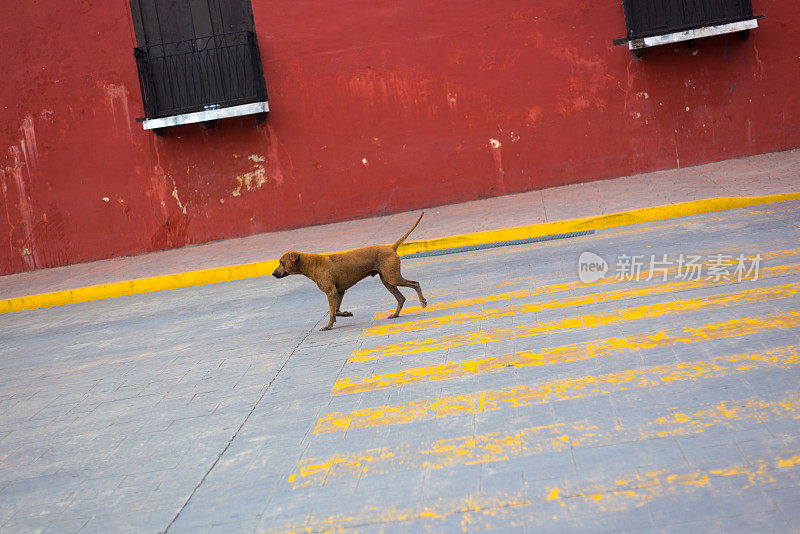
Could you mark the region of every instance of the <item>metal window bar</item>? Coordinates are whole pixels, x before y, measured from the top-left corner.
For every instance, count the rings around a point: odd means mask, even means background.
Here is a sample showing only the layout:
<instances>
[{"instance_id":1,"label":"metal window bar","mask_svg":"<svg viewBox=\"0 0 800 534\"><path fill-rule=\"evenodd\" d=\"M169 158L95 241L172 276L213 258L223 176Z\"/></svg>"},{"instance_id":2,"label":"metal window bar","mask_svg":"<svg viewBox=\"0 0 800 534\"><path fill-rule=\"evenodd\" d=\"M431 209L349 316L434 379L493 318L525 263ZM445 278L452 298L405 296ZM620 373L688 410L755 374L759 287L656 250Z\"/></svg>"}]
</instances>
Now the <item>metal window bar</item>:
<instances>
[{"instance_id":1,"label":"metal window bar","mask_svg":"<svg viewBox=\"0 0 800 534\"><path fill-rule=\"evenodd\" d=\"M190 39L135 48L134 53L137 64L146 119L157 118L268 100L256 36L251 30Z\"/></svg>"}]
</instances>

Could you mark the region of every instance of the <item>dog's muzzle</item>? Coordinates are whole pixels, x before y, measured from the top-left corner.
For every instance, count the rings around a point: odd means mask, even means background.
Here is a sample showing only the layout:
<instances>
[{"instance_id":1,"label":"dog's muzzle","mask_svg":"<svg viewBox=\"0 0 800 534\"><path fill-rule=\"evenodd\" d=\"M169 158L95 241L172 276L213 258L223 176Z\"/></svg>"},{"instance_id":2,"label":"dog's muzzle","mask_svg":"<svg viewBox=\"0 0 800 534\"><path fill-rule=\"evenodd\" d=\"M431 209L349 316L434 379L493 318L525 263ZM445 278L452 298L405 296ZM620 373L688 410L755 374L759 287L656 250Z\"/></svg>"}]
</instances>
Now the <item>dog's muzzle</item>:
<instances>
[{"instance_id":1,"label":"dog's muzzle","mask_svg":"<svg viewBox=\"0 0 800 534\"><path fill-rule=\"evenodd\" d=\"M284 273L278 273L278 271L276 269L272 274L274 277L279 279L284 277L287 275L284 271Z\"/></svg>"}]
</instances>

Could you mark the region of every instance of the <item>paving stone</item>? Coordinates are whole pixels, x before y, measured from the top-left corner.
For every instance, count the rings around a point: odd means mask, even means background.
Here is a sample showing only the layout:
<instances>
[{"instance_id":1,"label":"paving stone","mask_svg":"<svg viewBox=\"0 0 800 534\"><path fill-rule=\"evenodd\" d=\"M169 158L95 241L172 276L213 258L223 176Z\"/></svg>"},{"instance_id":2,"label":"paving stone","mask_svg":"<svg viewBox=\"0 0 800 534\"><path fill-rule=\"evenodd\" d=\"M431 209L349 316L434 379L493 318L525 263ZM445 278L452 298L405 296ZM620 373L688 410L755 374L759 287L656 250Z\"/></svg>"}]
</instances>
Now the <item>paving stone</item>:
<instances>
[{"instance_id":1,"label":"paving stone","mask_svg":"<svg viewBox=\"0 0 800 534\"><path fill-rule=\"evenodd\" d=\"M163 510L152 510L142 511L135 513L123 513L95 515L81 528L80 532L95 533L128 531L151 532L155 532L164 528L169 522L174 514L172 510L165 509Z\"/></svg>"},{"instance_id":2,"label":"paving stone","mask_svg":"<svg viewBox=\"0 0 800 534\"><path fill-rule=\"evenodd\" d=\"M700 448L683 449L683 453L689 465L694 468L706 471L717 469L724 469L732 466L743 465L747 463L735 442L728 444L717 445Z\"/></svg>"},{"instance_id":3,"label":"paving stone","mask_svg":"<svg viewBox=\"0 0 800 534\"><path fill-rule=\"evenodd\" d=\"M796 486L787 487L778 489L771 490L767 492L774 503L788 504L800 501L800 480L798 480Z\"/></svg>"},{"instance_id":4,"label":"paving stone","mask_svg":"<svg viewBox=\"0 0 800 534\"><path fill-rule=\"evenodd\" d=\"M769 512L751 513L732 515L724 515L716 518L722 532L731 533L772 532L786 532L790 531L790 527L783 517L778 513L774 511Z\"/></svg>"},{"instance_id":5,"label":"paving stone","mask_svg":"<svg viewBox=\"0 0 800 534\"><path fill-rule=\"evenodd\" d=\"M520 458L518 461L522 468L525 480L529 482L536 481L544 479L549 480L555 477L562 477L574 474L577 469L571 450L558 450Z\"/></svg>"},{"instance_id":6,"label":"paving stone","mask_svg":"<svg viewBox=\"0 0 800 534\"><path fill-rule=\"evenodd\" d=\"M800 507L798 507L796 502L786 502L784 503L778 503L777 505L783 518L788 524L792 531L797 531L800 527Z\"/></svg>"},{"instance_id":7,"label":"paving stone","mask_svg":"<svg viewBox=\"0 0 800 534\"><path fill-rule=\"evenodd\" d=\"M574 447L572 453L579 472L592 473L607 471L612 472L619 472L626 469L631 470L652 466L656 467L665 466L672 467L685 465L685 459L676 441L672 439L652 439L641 441L635 441L596 447Z\"/></svg>"},{"instance_id":8,"label":"paving stone","mask_svg":"<svg viewBox=\"0 0 800 534\"><path fill-rule=\"evenodd\" d=\"M654 524L662 529L666 527L676 527L680 526L684 528L683 532L692 531L700 525L706 525L704 529L716 530L715 519L720 512L712 492L702 489L694 489L691 494L674 496L664 496L647 503Z\"/></svg>"}]
</instances>

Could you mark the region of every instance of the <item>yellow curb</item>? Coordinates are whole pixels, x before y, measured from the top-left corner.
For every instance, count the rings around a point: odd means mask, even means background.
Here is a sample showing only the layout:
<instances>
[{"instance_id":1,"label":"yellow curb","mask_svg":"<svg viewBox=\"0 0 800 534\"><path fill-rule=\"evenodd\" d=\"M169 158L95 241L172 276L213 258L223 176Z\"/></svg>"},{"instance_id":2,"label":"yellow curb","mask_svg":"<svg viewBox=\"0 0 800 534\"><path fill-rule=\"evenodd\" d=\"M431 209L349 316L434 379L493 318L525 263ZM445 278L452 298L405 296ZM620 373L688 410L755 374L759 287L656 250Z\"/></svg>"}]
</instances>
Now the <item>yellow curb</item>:
<instances>
[{"instance_id":1,"label":"yellow curb","mask_svg":"<svg viewBox=\"0 0 800 534\"><path fill-rule=\"evenodd\" d=\"M398 251L402 256L420 252L523 239L588 230L598 230L653 221L795 199L800 198L800 192L752 197L719 197L598 216L444 237L404 243ZM269 275L277 266L277 260L266 261L144 278L0 300L0 313L4 313L90 301L123 296L244 279Z\"/></svg>"},{"instance_id":2,"label":"yellow curb","mask_svg":"<svg viewBox=\"0 0 800 534\"><path fill-rule=\"evenodd\" d=\"M590 230L598 230L621 226L744 207L759 204L770 203L800 198L800 192L751 197L718 197L649 208L644 208L611 214L510 228L465 234L405 243L398 249L401 255L427 251L533 238L542 236Z\"/></svg>"},{"instance_id":3,"label":"yellow curb","mask_svg":"<svg viewBox=\"0 0 800 534\"><path fill-rule=\"evenodd\" d=\"M237 280L268 275L279 265L277 260L267 261L165 275L157 276L107 284L103 284L73 289L0 300L0 313L2 313L62 305L165 290Z\"/></svg>"}]
</instances>

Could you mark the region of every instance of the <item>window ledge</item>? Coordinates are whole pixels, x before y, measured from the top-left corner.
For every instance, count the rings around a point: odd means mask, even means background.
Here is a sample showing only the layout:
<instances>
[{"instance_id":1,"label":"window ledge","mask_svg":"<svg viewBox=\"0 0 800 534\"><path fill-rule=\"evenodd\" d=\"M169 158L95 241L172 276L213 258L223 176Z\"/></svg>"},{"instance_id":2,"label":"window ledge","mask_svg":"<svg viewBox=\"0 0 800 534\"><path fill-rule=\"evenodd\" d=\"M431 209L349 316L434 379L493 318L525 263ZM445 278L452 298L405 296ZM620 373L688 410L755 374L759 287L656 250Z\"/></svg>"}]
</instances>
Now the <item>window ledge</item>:
<instances>
[{"instance_id":1,"label":"window ledge","mask_svg":"<svg viewBox=\"0 0 800 534\"><path fill-rule=\"evenodd\" d=\"M738 32L752 29L757 27L757 18L747 20L733 23L705 27L672 33L630 40L628 43L630 50L636 50L666 44L690 40L722 34Z\"/></svg>"},{"instance_id":2,"label":"window ledge","mask_svg":"<svg viewBox=\"0 0 800 534\"><path fill-rule=\"evenodd\" d=\"M269 112L269 106L267 101L207 110L159 118L145 119L142 123L145 130L157 129L180 125L210 121L220 119Z\"/></svg>"}]
</instances>

